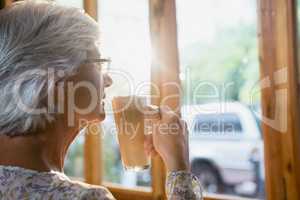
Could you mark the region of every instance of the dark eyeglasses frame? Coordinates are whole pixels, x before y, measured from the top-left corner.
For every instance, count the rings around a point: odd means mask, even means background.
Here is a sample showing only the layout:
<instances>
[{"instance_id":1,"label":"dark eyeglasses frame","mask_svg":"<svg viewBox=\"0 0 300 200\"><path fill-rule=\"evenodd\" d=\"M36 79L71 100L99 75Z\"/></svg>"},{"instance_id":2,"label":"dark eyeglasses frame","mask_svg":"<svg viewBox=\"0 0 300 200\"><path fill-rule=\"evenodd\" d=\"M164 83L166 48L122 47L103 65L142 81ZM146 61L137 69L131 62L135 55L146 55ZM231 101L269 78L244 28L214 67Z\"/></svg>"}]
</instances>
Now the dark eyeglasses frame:
<instances>
[{"instance_id":1,"label":"dark eyeglasses frame","mask_svg":"<svg viewBox=\"0 0 300 200\"><path fill-rule=\"evenodd\" d=\"M111 69L110 68L111 60L110 58L89 58L91 59L86 59L83 63L83 64L87 64L98 63L100 64L101 67L103 63L107 63L107 70Z\"/></svg>"}]
</instances>

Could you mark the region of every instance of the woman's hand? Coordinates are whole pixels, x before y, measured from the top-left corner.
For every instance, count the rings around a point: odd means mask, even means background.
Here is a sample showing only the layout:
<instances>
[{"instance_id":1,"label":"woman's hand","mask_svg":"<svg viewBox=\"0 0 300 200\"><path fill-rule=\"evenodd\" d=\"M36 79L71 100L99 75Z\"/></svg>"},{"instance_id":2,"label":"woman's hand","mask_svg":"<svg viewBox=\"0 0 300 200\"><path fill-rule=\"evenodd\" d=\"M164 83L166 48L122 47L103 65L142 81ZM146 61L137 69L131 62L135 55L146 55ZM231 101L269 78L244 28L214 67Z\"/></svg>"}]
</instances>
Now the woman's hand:
<instances>
[{"instance_id":1,"label":"woman's hand","mask_svg":"<svg viewBox=\"0 0 300 200\"><path fill-rule=\"evenodd\" d=\"M149 155L154 156L158 153L162 158L168 171L172 171L183 170L188 171L190 170L189 161L188 136L188 131L186 123L177 116L169 107L165 106L160 106L160 119L150 119L146 123L147 128L152 134L146 136L145 145L145 152Z\"/></svg>"}]
</instances>

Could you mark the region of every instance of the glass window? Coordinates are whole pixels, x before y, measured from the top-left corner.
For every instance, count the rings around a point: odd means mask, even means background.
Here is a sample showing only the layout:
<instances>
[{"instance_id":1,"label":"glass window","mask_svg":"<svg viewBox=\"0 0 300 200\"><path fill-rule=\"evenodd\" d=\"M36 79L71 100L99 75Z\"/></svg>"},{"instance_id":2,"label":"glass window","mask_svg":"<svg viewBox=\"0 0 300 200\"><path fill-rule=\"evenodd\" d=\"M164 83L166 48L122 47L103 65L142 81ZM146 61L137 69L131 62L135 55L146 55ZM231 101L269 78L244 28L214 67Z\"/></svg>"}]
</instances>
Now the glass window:
<instances>
[{"instance_id":1,"label":"glass window","mask_svg":"<svg viewBox=\"0 0 300 200\"><path fill-rule=\"evenodd\" d=\"M182 116L188 123L190 131L190 157L192 172L197 175L208 193L228 194L240 196L264 199L264 180L263 143L260 132L260 128L253 113L259 114L260 102L260 95L257 91L259 75L256 1L250 0L212 0L208 1L190 0L177 0L178 40L180 63L180 78L183 86L182 107Z\"/></svg>"},{"instance_id":2,"label":"glass window","mask_svg":"<svg viewBox=\"0 0 300 200\"><path fill-rule=\"evenodd\" d=\"M67 153L66 159L64 164L64 172L69 176L75 179L82 180L84 179L83 166L84 161L83 154L84 148L83 150L84 142L84 134L79 134L72 144L71 145Z\"/></svg>"},{"instance_id":3,"label":"glass window","mask_svg":"<svg viewBox=\"0 0 300 200\"><path fill-rule=\"evenodd\" d=\"M151 181L150 170L140 171L142 172L125 171L122 166L114 121L111 105L111 101L114 96L133 95L150 95L150 89L149 83L150 79L150 41L148 13L148 0L128 0L124 1L114 0L102 0L98 2L99 23L101 30L101 40L100 49L103 57L110 57L112 61L109 73L114 82L112 86L106 90L106 101L105 103L107 115L105 120L102 125L104 135L103 138L104 177L104 181L120 184L125 187L130 188L138 186L151 186Z\"/></svg>"}]
</instances>

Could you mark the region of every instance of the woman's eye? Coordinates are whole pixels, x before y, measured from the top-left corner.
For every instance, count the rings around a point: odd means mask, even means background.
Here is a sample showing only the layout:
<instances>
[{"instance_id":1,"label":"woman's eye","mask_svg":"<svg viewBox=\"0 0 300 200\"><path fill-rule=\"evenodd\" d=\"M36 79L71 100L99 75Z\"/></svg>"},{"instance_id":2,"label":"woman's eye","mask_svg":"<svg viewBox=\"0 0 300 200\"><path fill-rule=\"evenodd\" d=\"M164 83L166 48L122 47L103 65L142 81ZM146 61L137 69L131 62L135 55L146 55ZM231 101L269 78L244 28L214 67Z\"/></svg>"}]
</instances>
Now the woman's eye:
<instances>
[{"instance_id":1,"label":"woman's eye","mask_svg":"<svg viewBox=\"0 0 300 200\"><path fill-rule=\"evenodd\" d=\"M97 63L95 63L95 68L99 71L103 70L102 69L102 68L101 64Z\"/></svg>"}]
</instances>

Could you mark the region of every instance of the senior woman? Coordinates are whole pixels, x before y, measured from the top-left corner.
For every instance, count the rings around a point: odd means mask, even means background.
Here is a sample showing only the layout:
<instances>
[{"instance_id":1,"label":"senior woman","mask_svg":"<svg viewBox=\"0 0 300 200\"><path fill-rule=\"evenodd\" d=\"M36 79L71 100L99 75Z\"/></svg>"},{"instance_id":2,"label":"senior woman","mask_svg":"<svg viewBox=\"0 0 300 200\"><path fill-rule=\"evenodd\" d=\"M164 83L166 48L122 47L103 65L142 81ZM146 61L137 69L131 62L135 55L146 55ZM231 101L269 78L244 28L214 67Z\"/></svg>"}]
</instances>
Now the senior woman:
<instances>
[{"instance_id":1,"label":"senior woman","mask_svg":"<svg viewBox=\"0 0 300 200\"><path fill-rule=\"evenodd\" d=\"M22 1L0 11L0 156L0 199L115 199L105 187L86 184L70 180L63 172L64 159L69 146L81 129L80 120L101 122L105 116L103 108L104 88L112 85L112 80L108 75L101 72L101 59L97 46L99 31L95 21L77 9L60 6L50 2L40 1ZM166 190L169 199L202 199L201 189L198 180L189 172L188 148L186 135L187 130L184 124L173 112L166 107L161 107L161 120L156 123L177 124L180 128L176 130L176 134L163 134L158 130L154 130L152 138L145 143L145 152L151 155L157 153L162 157L168 171L166 183Z\"/></svg>"}]
</instances>

